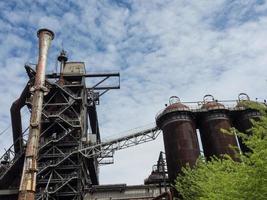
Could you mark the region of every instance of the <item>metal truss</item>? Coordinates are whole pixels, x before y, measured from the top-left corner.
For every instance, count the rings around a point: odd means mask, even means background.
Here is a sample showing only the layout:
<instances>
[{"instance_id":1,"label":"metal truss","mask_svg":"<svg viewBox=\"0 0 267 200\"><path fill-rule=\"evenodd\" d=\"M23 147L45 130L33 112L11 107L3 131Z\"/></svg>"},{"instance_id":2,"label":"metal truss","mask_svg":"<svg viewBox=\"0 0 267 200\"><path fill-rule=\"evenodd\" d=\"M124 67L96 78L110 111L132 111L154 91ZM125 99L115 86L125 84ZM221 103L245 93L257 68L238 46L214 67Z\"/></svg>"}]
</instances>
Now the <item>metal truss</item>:
<instances>
[{"instance_id":1,"label":"metal truss","mask_svg":"<svg viewBox=\"0 0 267 200\"><path fill-rule=\"evenodd\" d=\"M89 158L98 158L98 162L101 164L102 160L106 158L113 158L115 151L127 148L155 140L161 132L157 127L153 127L153 128L146 129L126 136L119 138L106 142L91 146L88 146L76 151L72 151L68 153L62 154L61 158L60 158L53 164L49 162L42 166L40 166L40 172L41 172L49 168L52 168L57 166L63 162L67 160L72 156L78 153L82 154L84 157ZM104 162L103 162L103 164L108 164Z\"/></svg>"},{"instance_id":2,"label":"metal truss","mask_svg":"<svg viewBox=\"0 0 267 200\"><path fill-rule=\"evenodd\" d=\"M88 170L81 167L82 160L76 151L82 142L81 138L84 133L86 125L85 126L86 121L84 119L85 115L82 114L82 110L86 109L87 96L86 96L87 92L83 81L73 84L68 84L67 82L63 85L48 82L50 85L50 93L46 98L43 105L42 112L43 117L42 120L43 128L40 137L40 143L38 160L37 189L37 194L36 199L82 199L82 189L84 184L90 184L90 178L88 179L85 171Z\"/></svg>"},{"instance_id":3,"label":"metal truss","mask_svg":"<svg viewBox=\"0 0 267 200\"><path fill-rule=\"evenodd\" d=\"M94 175L97 176L98 165L96 157L85 157L80 154L79 149L83 147L82 135L86 135L87 133L86 119L83 118L88 111L91 127L95 125L98 127L94 127L93 134L99 134L96 112L93 110L92 117L86 107L87 106L94 110L97 99L91 96L96 96L94 90L101 90L104 88L99 85L112 76L118 76L118 74L104 74L105 78L97 84L91 88L85 88L85 84L84 79L82 82L73 84L66 82L63 84L53 83L46 81L50 89L50 93L44 102L42 111L43 119L43 124L46 124L41 132L38 162L37 186L43 185L39 191L37 187L37 199L82 199L82 192L84 187L93 184ZM111 87L105 89L119 89ZM102 75L100 74L95 77L102 77ZM88 170L89 165L93 166L93 172L91 166ZM84 111L86 112L82 114L82 106ZM64 174L67 170L68 174ZM67 148L62 148L63 145ZM92 120L94 124L90 121Z\"/></svg>"},{"instance_id":4,"label":"metal truss","mask_svg":"<svg viewBox=\"0 0 267 200\"><path fill-rule=\"evenodd\" d=\"M97 145L85 147L84 148L79 150L79 154L80 153L87 158L91 158L96 157L98 158L98 162L101 164L102 160L106 158L110 159L111 157L112 159L115 151L138 145L144 143L155 140L158 136L160 134L160 130L156 127L146 129L123 137L112 140L107 142L101 143ZM110 164L108 163L102 162L104 163L102 164Z\"/></svg>"},{"instance_id":5,"label":"metal truss","mask_svg":"<svg viewBox=\"0 0 267 200\"><path fill-rule=\"evenodd\" d=\"M102 79L92 86L88 88L86 88L87 90L89 103L92 102L93 102L97 105L99 105L99 97L103 95L110 90L115 89L120 89L120 74L117 72L113 72L115 73L93 73L81 75L81 77L86 78L90 78L91 80L95 78L100 78ZM50 74L46 75L46 78L49 79L55 79L60 77L60 74L54 73L55 74ZM102 83L104 83L111 78L115 78L117 83L115 84L110 85L105 85ZM59 85L57 86L61 89L63 88ZM72 76L70 75L69 75L70 77Z\"/></svg>"},{"instance_id":6,"label":"metal truss","mask_svg":"<svg viewBox=\"0 0 267 200\"><path fill-rule=\"evenodd\" d=\"M0 164L0 185L2 184L2 180L7 179L7 178L5 177L9 175L7 174L11 172L13 167L17 165L17 162L23 158L24 156L25 151L23 147L21 152L15 153L14 146L14 144L10 146L0 158L1 163ZM22 140L24 144L26 144L26 140L22 137L23 138L18 138L16 142L15 143Z\"/></svg>"}]
</instances>

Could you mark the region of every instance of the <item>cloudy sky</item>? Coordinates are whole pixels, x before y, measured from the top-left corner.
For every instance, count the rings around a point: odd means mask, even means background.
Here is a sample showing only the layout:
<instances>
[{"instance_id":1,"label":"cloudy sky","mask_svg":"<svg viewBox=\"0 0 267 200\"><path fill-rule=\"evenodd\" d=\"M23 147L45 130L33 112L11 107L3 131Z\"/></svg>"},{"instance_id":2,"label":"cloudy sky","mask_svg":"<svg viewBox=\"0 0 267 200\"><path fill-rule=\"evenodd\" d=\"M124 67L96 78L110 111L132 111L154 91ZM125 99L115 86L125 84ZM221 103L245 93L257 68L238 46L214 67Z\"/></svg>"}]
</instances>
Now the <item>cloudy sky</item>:
<instances>
[{"instance_id":1,"label":"cloudy sky","mask_svg":"<svg viewBox=\"0 0 267 200\"><path fill-rule=\"evenodd\" d=\"M0 75L0 131L10 126L10 120L9 109L11 104L19 95L27 80L24 68L25 62L36 63L38 50L36 31L40 28L46 27L54 31L55 35L49 54L49 64L46 72L55 72L57 68L56 58L62 47L68 52L69 60L86 62L86 72L108 72L119 71L121 75L121 90L107 92L102 98L98 110L102 138L110 138L125 134L127 130L153 123L156 113L163 108L169 97L173 95L179 96L182 101L200 101L206 93L212 94L218 99L236 99L239 92L245 92L253 99L257 98L261 100L266 99L267 77L267 2L263 0L194 0L190 1L182 0L97 0L54 1L38 0L34 1L30 0L18 1L11 0L0 2ZM141 184L151 171L152 165L156 162L159 152L164 149L161 134L156 141L125 150L120 151L115 154L115 164L100 168L100 183L118 183ZM1 149L8 147L11 143L11 128L6 133L0 136ZM26 124L28 114L23 110Z\"/></svg>"}]
</instances>

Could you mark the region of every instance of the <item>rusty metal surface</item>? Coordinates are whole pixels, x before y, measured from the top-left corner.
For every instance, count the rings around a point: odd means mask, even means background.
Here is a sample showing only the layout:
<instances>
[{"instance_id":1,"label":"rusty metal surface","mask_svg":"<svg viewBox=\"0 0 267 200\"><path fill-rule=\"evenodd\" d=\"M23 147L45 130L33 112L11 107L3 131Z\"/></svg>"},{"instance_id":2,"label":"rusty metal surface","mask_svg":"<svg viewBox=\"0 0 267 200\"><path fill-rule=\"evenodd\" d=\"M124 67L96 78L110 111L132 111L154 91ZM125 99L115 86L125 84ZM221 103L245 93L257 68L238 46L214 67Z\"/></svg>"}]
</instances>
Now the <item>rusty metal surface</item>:
<instances>
[{"instance_id":1,"label":"rusty metal surface","mask_svg":"<svg viewBox=\"0 0 267 200\"><path fill-rule=\"evenodd\" d=\"M213 156L220 156L223 154L227 154L233 158L234 160L238 160L235 155L234 149L230 148L230 145L234 146L238 146L234 135L229 135L222 132L222 129L227 130L231 129L231 125L230 120L227 113L227 110L217 109L219 110L213 108L213 109L203 114L200 119L200 133L204 151L204 153L208 160ZM212 105L216 105L216 101L215 103Z\"/></svg>"},{"instance_id":2,"label":"rusty metal surface","mask_svg":"<svg viewBox=\"0 0 267 200\"><path fill-rule=\"evenodd\" d=\"M170 113L166 112L165 115L161 115L157 120L157 124L163 131L163 136L166 156L168 172L170 182L173 183L176 177L181 170L187 163L191 166L194 165L200 153L197 137L195 125L190 111L178 110ZM171 108L187 108L179 103L180 104L173 104L165 109L167 111Z\"/></svg>"},{"instance_id":3,"label":"rusty metal surface","mask_svg":"<svg viewBox=\"0 0 267 200\"><path fill-rule=\"evenodd\" d=\"M189 107L179 102L171 104L165 109L165 112L168 112L172 110L182 111L183 110L189 111Z\"/></svg>"},{"instance_id":4,"label":"rusty metal surface","mask_svg":"<svg viewBox=\"0 0 267 200\"><path fill-rule=\"evenodd\" d=\"M190 111L190 108L183 104L179 102L171 104L170 105L166 107L163 111L159 112L156 117L156 121L160 121L162 117L163 116L169 113L180 111Z\"/></svg>"},{"instance_id":5,"label":"rusty metal surface","mask_svg":"<svg viewBox=\"0 0 267 200\"><path fill-rule=\"evenodd\" d=\"M19 98L13 102L13 103L10 109L13 136L14 150L16 154L22 151L23 142L22 139L18 139L22 137L22 128L21 115L20 111L22 107L26 104L26 100L29 95L30 81L29 81L22 92Z\"/></svg>"},{"instance_id":6,"label":"rusty metal surface","mask_svg":"<svg viewBox=\"0 0 267 200\"><path fill-rule=\"evenodd\" d=\"M251 133L250 129L252 128L252 123L251 121L252 119L258 121L261 115L259 111L252 109L248 108L246 102L250 101L248 97L248 100L239 100L239 101L236 106L237 107L239 108L242 107L246 109L237 113L234 116L233 122L236 129L241 132L246 134L250 135ZM245 153L250 151L249 149L244 143L240 137L238 137L238 139L241 151Z\"/></svg>"},{"instance_id":7,"label":"rusty metal surface","mask_svg":"<svg viewBox=\"0 0 267 200\"><path fill-rule=\"evenodd\" d=\"M229 110L226 109L224 105L220 103L211 95L205 95L203 99L203 104L201 108L207 110L198 117L198 121L200 132L204 153L207 159L210 160L213 155L219 157L224 154L228 154L232 158L235 160L239 160L236 158L235 151L229 145L237 147L237 143L236 139L234 135L230 135L222 132L222 129L226 130L230 130L231 124L229 117Z\"/></svg>"},{"instance_id":8,"label":"rusty metal surface","mask_svg":"<svg viewBox=\"0 0 267 200\"><path fill-rule=\"evenodd\" d=\"M202 109L211 110L221 109L225 109L225 106L222 104L215 101L211 101L213 102L208 102L204 104L203 103Z\"/></svg>"},{"instance_id":9,"label":"rusty metal surface","mask_svg":"<svg viewBox=\"0 0 267 200\"><path fill-rule=\"evenodd\" d=\"M193 114L188 107L179 102L175 102L177 103L170 104L161 114L156 117L156 121L157 125L163 132L163 137L166 156L167 166L168 172L168 176L170 184L174 184L174 182L177 176L181 171L183 166L184 167L187 165L194 166L200 154L200 151L197 138L196 127ZM179 194L174 190L176 189L171 189L171 193L178 198Z\"/></svg>"},{"instance_id":10,"label":"rusty metal surface","mask_svg":"<svg viewBox=\"0 0 267 200\"><path fill-rule=\"evenodd\" d=\"M202 104L201 109L206 110L214 110L225 109L225 106L217 101L212 95L208 94L203 97L203 100Z\"/></svg>"},{"instance_id":11,"label":"rusty metal surface","mask_svg":"<svg viewBox=\"0 0 267 200\"><path fill-rule=\"evenodd\" d=\"M177 176L181 171L182 167L185 167L187 163L191 166L193 166L200 154L200 152L197 140L197 136L195 128L193 122L187 121L182 121L178 120L178 121L167 124L163 129L163 136L167 162L168 172L169 176L169 180L173 183Z\"/></svg>"},{"instance_id":12,"label":"rusty metal surface","mask_svg":"<svg viewBox=\"0 0 267 200\"><path fill-rule=\"evenodd\" d=\"M45 29L38 30L39 44L39 55L33 92L32 112L30 122L29 136L27 144L23 169L21 181L19 191L19 195L18 200L33 200L35 196L35 192L37 171L37 154L39 141L40 129L41 129L40 125L42 109L44 92L46 92L45 83L45 70L47 58L48 50L50 43L54 36L53 32L49 30Z\"/></svg>"}]
</instances>

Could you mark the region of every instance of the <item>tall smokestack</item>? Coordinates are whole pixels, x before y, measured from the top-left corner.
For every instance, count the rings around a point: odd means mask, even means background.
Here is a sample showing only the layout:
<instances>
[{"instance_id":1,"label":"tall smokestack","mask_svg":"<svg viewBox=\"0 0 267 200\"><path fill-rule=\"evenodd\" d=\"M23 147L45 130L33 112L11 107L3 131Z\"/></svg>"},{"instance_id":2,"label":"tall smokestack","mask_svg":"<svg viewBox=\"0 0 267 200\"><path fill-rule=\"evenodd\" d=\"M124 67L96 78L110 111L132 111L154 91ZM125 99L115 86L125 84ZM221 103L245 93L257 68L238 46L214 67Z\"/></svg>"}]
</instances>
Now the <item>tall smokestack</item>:
<instances>
[{"instance_id":1,"label":"tall smokestack","mask_svg":"<svg viewBox=\"0 0 267 200\"><path fill-rule=\"evenodd\" d=\"M40 29L37 33L39 40L39 54L38 63L36 69L35 83L33 89L33 93L32 110L30 122L29 136L27 144L23 169L19 191L19 195L18 200L34 200L35 198L36 181L37 173L37 157L39 141L40 131L41 127L40 126L43 101L44 93L47 89L45 87L45 71L48 51L50 44L54 37L54 33L47 29Z\"/></svg>"}]
</instances>

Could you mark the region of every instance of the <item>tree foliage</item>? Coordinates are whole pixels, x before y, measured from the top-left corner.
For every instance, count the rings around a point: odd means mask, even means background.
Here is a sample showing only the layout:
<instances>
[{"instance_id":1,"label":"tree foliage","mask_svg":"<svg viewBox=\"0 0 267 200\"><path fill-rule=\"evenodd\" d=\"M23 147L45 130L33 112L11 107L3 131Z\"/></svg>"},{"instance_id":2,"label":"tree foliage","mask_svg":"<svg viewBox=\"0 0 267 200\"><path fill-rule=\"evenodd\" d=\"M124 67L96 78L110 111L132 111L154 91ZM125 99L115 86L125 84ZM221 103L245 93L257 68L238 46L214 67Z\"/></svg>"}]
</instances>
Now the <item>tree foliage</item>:
<instances>
[{"instance_id":1,"label":"tree foliage","mask_svg":"<svg viewBox=\"0 0 267 200\"><path fill-rule=\"evenodd\" d=\"M252 152L240 155L237 151L237 154L240 158L241 162L234 162L228 155L221 159L214 157L211 161L203 162L203 158L199 159L195 167L191 169L187 167L183 169L183 173L177 177L175 184L176 189L184 199L189 200L238 200L242 199L247 200L267 200L267 115L266 108L259 104L250 103L245 106L255 109L260 110L262 116L259 121L252 121L253 125L252 129L250 130L252 134L248 135L241 133L236 133L243 139L246 146L250 148ZM231 130L232 134L235 129Z\"/></svg>"}]
</instances>

